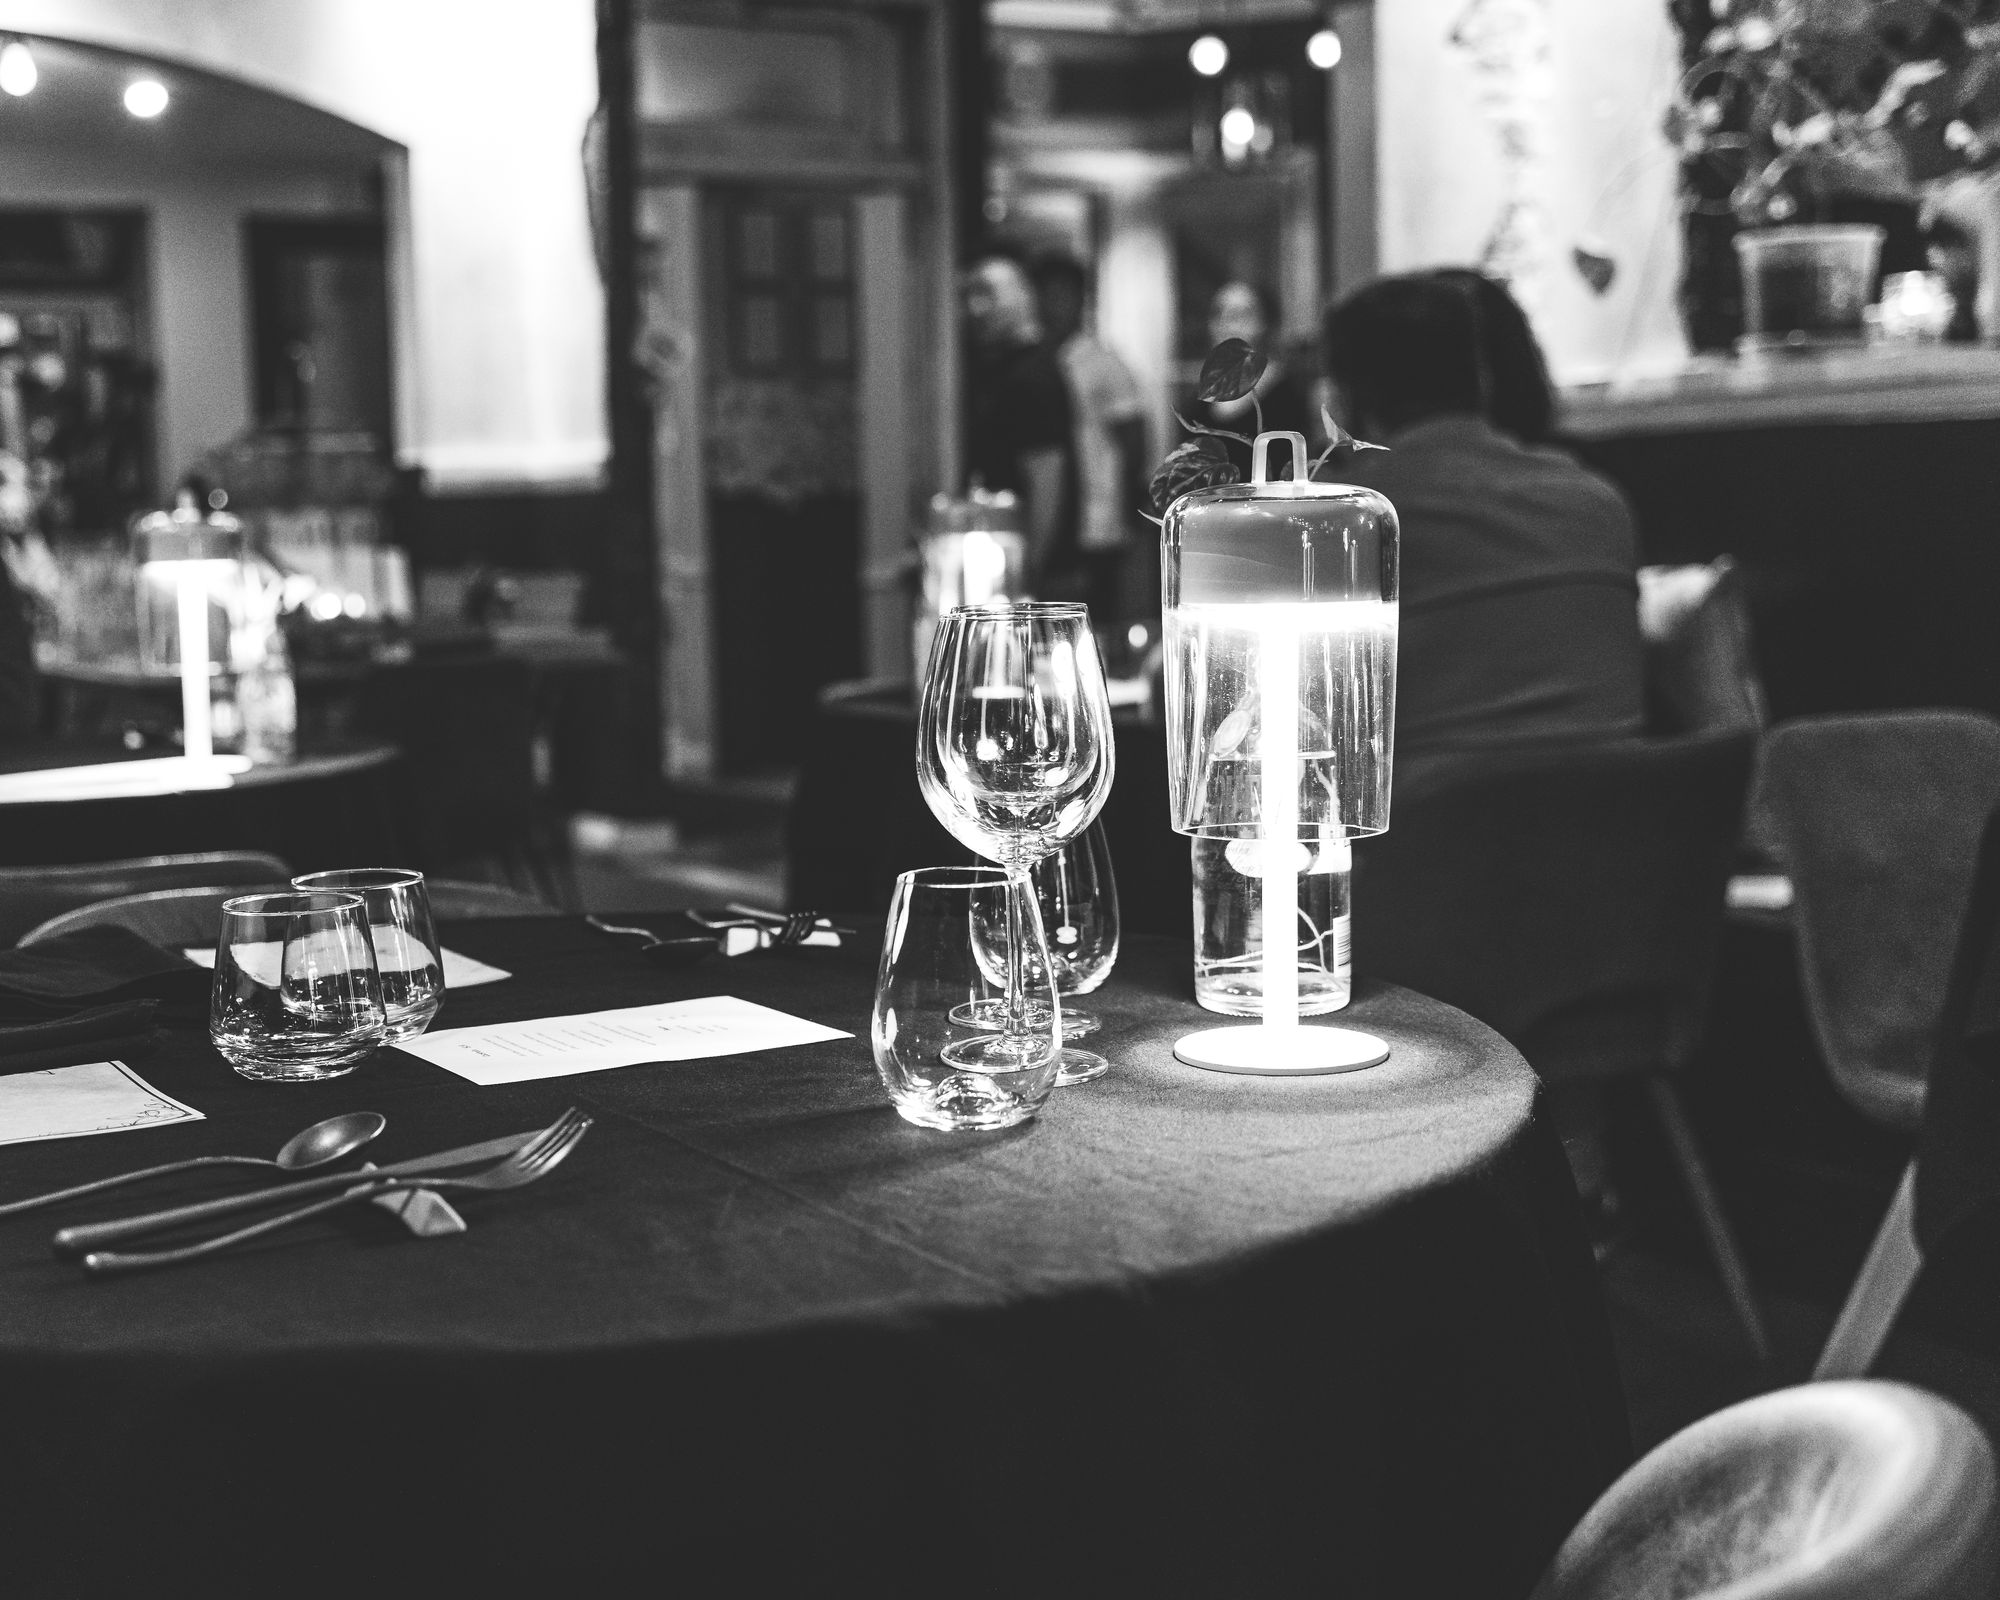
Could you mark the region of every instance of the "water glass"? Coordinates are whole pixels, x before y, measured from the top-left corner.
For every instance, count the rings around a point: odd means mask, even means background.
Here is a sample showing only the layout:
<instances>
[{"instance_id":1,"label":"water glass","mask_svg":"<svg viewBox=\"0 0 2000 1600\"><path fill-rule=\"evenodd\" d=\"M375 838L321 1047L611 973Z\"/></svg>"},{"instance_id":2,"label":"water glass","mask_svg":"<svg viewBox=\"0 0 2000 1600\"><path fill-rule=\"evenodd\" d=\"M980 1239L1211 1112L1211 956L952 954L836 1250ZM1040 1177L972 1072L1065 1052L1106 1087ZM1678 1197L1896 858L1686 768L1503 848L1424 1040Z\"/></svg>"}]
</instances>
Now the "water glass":
<instances>
[{"instance_id":1,"label":"water glass","mask_svg":"<svg viewBox=\"0 0 2000 1600\"><path fill-rule=\"evenodd\" d=\"M211 997L210 1032L218 1051L247 1079L291 1082L314 1081L342 1075L384 1043L387 1025L365 905L357 895L322 891L249 894L225 902Z\"/></svg>"},{"instance_id":2,"label":"water glass","mask_svg":"<svg viewBox=\"0 0 2000 1600\"><path fill-rule=\"evenodd\" d=\"M359 896L365 906L380 979L387 1022L386 1043L394 1044L422 1034L440 1009L446 991L442 963L423 873L399 868L362 868L318 872L293 878L294 889L340 892Z\"/></svg>"},{"instance_id":3,"label":"water glass","mask_svg":"<svg viewBox=\"0 0 2000 1600\"><path fill-rule=\"evenodd\" d=\"M871 1021L871 1044L877 1070L900 1116L919 1126L944 1130L999 1129L1025 1121L1040 1109L1054 1086L1062 1052L1060 1005L1049 976L1050 965L1039 913L1031 896L1016 896L1015 922L1029 958L1019 966L1025 1004L1015 1027L998 1033L961 1019L961 1007L998 999L1005 980L1005 962L996 978L981 957L977 928L1008 921L1009 875L989 868L927 868L900 875L889 912Z\"/></svg>"}]
</instances>

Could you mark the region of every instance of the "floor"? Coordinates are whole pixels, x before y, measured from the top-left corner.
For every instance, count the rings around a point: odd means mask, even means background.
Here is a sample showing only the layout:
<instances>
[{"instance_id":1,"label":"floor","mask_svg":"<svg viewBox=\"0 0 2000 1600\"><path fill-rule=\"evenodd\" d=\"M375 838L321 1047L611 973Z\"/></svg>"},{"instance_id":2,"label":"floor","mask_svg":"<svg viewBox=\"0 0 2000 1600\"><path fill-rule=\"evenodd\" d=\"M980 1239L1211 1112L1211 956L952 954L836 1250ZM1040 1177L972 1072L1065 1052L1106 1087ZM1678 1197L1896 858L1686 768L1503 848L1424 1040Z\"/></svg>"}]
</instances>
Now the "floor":
<instances>
[{"instance_id":1,"label":"floor","mask_svg":"<svg viewBox=\"0 0 2000 1600\"><path fill-rule=\"evenodd\" d=\"M1909 1151L1901 1141L1864 1123L1833 1092L1818 1061L1796 991L1788 935L1769 924L1732 928L1725 944L1707 1055L1682 1086L1723 1198L1740 1233L1774 1350L1769 1368L1757 1363L1713 1271L1679 1182L1638 1096L1614 1108L1613 1169L1626 1203L1625 1219L1602 1256L1601 1272L1637 1450L1645 1450L1694 1420L1756 1393L1807 1379ZM742 903L775 909L784 906L782 786L763 785L742 793L704 796L672 823L579 816L570 827L578 887L586 909L614 913ZM1894 1333L1875 1372L1939 1390L1967 1405L2000 1439L2000 1364L1906 1326Z\"/></svg>"}]
</instances>

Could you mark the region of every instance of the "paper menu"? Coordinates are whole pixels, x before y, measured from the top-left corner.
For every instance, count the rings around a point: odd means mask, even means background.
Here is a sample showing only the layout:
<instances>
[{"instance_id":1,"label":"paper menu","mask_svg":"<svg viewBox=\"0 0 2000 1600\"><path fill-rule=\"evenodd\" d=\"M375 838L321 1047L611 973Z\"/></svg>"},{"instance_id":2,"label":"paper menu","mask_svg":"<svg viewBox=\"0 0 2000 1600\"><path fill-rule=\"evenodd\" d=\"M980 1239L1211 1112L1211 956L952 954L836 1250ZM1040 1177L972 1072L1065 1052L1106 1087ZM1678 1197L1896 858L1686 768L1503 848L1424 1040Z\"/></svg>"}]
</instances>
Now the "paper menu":
<instances>
[{"instance_id":1,"label":"paper menu","mask_svg":"<svg viewBox=\"0 0 2000 1600\"><path fill-rule=\"evenodd\" d=\"M583 1014L433 1031L395 1046L484 1087L653 1062L674 1062L765 1050L849 1037L846 1033L733 997L719 996Z\"/></svg>"},{"instance_id":2,"label":"paper menu","mask_svg":"<svg viewBox=\"0 0 2000 1600\"><path fill-rule=\"evenodd\" d=\"M119 1061L75 1065L0 1076L0 1145L38 1140L83 1136L206 1118L203 1114L159 1092Z\"/></svg>"},{"instance_id":3,"label":"paper menu","mask_svg":"<svg viewBox=\"0 0 2000 1600\"><path fill-rule=\"evenodd\" d=\"M502 981L512 976L509 972L445 947L441 952L446 992ZM276 987L281 951L280 943L271 941L238 946L238 961L253 979L270 987ZM216 950L206 947L185 947L183 953L196 964L212 969L216 959ZM382 963L383 941L377 938L378 965ZM386 970L407 970L408 963L398 966L391 963Z\"/></svg>"}]
</instances>

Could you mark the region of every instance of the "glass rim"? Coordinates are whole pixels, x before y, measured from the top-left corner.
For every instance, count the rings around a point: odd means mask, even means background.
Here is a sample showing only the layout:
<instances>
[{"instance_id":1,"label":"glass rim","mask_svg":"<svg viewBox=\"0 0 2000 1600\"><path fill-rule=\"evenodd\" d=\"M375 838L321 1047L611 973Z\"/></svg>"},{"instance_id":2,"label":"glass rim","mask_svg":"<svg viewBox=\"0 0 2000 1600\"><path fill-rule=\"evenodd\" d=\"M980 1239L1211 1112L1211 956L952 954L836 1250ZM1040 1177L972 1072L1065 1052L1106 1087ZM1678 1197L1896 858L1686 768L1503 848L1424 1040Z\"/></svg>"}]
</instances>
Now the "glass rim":
<instances>
[{"instance_id":1,"label":"glass rim","mask_svg":"<svg viewBox=\"0 0 2000 1600\"><path fill-rule=\"evenodd\" d=\"M929 866L907 870L897 875L896 886L898 893L921 888L957 891L1007 887L1009 879L1004 869L994 866Z\"/></svg>"},{"instance_id":2,"label":"glass rim","mask_svg":"<svg viewBox=\"0 0 2000 1600\"><path fill-rule=\"evenodd\" d=\"M420 870L396 867L361 867L342 869L331 869L293 876L289 881L293 889L302 892L350 892L360 890L403 888L421 886L424 882L424 874Z\"/></svg>"},{"instance_id":3,"label":"glass rim","mask_svg":"<svg viewBox=\"0 0 2000 1600\"><path fill-rule=\"evenodd\" d=\"M1064 619L1088 616L1088 603L1067 601L1012 601L1004 604L958 606L943 614L946 620L963 620L1024 618Z\"/></svg>"},{"instance_id":4,"label":"glass rim","mask_svg":"<svg viewBox=\"0 0 2000 1600\"><path fill-rule=\"evenodd\" d=\"M267 891L235 897L223 903L222 912L225 917L328 915L346 911L366 911L366 905L360 895L327 889L293 890ZM330 902L326 903L279 905L270 902Z\"/></svg>"}]
</instances>

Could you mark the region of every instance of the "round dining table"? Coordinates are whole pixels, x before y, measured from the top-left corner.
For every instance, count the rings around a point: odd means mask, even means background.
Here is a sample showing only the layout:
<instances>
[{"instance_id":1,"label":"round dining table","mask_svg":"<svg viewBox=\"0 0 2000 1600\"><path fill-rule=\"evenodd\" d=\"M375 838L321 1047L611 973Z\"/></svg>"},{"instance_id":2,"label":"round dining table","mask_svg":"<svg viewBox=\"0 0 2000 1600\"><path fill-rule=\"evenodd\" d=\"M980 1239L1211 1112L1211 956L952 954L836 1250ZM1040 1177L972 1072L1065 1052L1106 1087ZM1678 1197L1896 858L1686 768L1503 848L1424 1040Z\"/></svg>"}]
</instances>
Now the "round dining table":
<instances>
[{"instance_id":1,"label":"round dining table","mask_svg":"<svg viewBox=\"0 0 2000 1600\"><path fill-rule=\"evenodd\" d=\"M1192 1004L1187 944L1135 938L1092 1003L1111 1070L1012 1131L944 1134L900 1121L874 1073L867 1036L878 934L667 971L575 918L447 924L441 943L513 974L448 996L438 1029L730 994L845 1032L822 1043L483 1087L393 1049L328 1083L272 1086L236 1078L198 1031L167 1032L130 1066L206 1120L11 1148L0 1163L0 1202L154 1162L213 1153L269 1154L306 1123L348 1109L384 1113L378 1163L545 1125L574 1103L597 1119L568 1161L532 1188L456 1198L470 1230L421 1240L369 1205L182 1268L93 1279L49 1251L53 1228L221 1190L243 1178L171 1184L0 1221L0 1579L9 1595L768 1595L1524 1596L1568 1529L1628 1460L1627 1426L1603 1308L1560 1148L1538 1111L1535 1076L1499 1035L1413 992L1364 984L1344 1018L1390 1043L1385 1064L1349 1075L1291 1079L1213 1075L1177 1064L1172 1041L1210 1019Z\"/></svg>"},{"instance_id":2,"label":"round dining table","mask_svg":"<svg viewBox=\"0 0 2000 1600\"><path fill-rule=\"evenodd\" d=\"M209 774L177 758L139 756L105 745L50 742L0 748L0 866L42 866L223 849L269 851L302 873L361 860L394 859L403 852L394 787L400 752L390 743L351 743L303 753L294 761L253 764L227 758Z\"/></svg>"}]
</instances>

